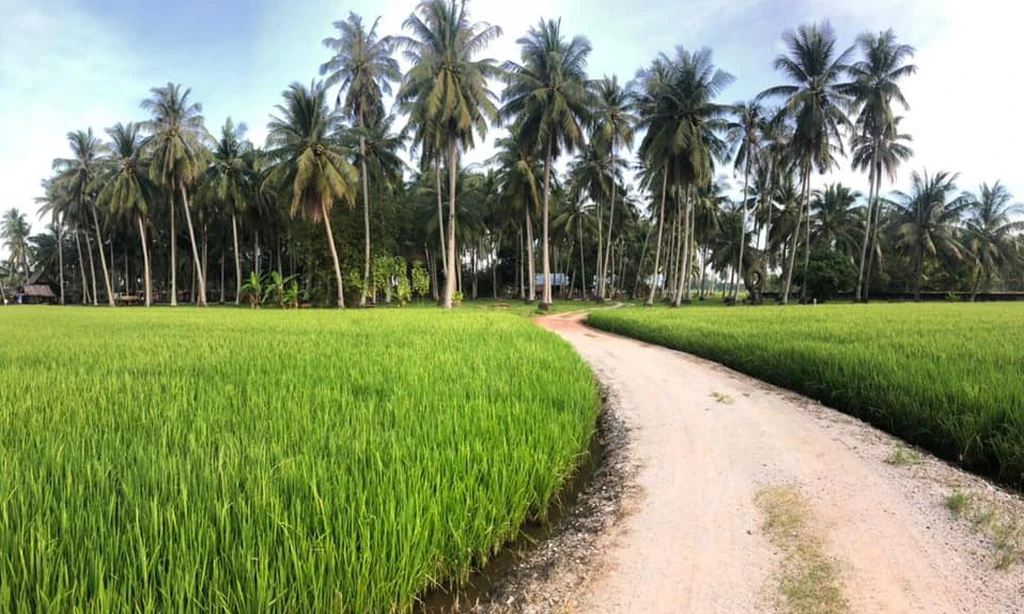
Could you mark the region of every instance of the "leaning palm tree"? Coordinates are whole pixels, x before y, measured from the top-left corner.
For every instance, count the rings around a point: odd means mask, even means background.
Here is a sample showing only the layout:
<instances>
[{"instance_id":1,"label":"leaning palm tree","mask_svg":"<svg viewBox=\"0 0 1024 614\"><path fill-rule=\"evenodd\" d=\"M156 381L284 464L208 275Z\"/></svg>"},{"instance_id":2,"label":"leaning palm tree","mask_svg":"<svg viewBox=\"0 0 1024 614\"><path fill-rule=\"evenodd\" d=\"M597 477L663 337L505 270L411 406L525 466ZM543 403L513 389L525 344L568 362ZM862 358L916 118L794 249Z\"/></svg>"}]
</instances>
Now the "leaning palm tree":
<instances>
[{"instance_id":1,"label":"leaning palm tree","mask_svg":"<svg viewBox=\"0 0 1024 614\"><path fill-rule=\"evenodd\" d=\"M505 64L508 84L503 96L502 117L518 122L523 137L529 145L543 150L545 163L543 184L542 241L543 291L540 307L547 308L552 302L549 224L553 163L562 152L570 153L584 145L584 128L591 118L591 98L586 86L586 67L591 45L585 37L577 36L567 41L562 34L559 20L541 20L536 26L532 26L526 36L516 40L521 49L521 63L509 62Z\"/></svg>"},{"instance_id":2,"label":"leaning palm tree","mask_svg":"<svg viewBox=\"0 0 1024 614\"><path fill-rule=\"evenodd\" d=\"M58 181L64 183L69 195L90 212L94 225L102 272L109 306L114 307L114 299L109 272L103 247L103 239L95 202L96 182L100 169L100 160L104 148L99 139L95 137L91 128L86 131L68 132L67 138L73 154L72 158L53 160L53 168L58 174ZM94 304L96 300L94 288Z\"/></svg>"},{"instance_id":3,"label":"leaning palm tree","mask_svg":"<svg viewBox=\"0 0 1024 614\"><path fill-rule=\"evenodd\" d=\"M781 113L791 118L794 128L791 145L802 184L803 206L793 238L782 302L788 302L801 222L806 221L806 235L804 264L805 272L809 264L810 206L810 178L813 168L823 173L836 166L836 154L843 155L842 130L852 125L846 115L851 103L845 86L841 81L849 70L849 61L853 47L838 53L834 31L827 21L820 24L800 26L795 32L789 31L782 36L788 52L775 58L774 67L793 84L773 87L762 93L760 97L785 97ZM802 299L806 299L806 283L802 289Z\"/></svg>"},{"instance_id":4,"label":"leaning palm tree","mask_svg":"<svg viewBox=\"0 0 1024 614\"><path fill-rule=\"evenodd\" d=\"M356 129L364 129L368 126L377 124L385 115L383 96L391 93L391 83L399 80L401 75L397 61L393 58L394 40L389 37L379 37L377 33L378 18L367 31L361 17L354 13L350 13L347 20L333 22L339 34L338 38L331 37L324 39L323 44L335 53L332 58L320 66L320 75L326 75L325 88L339 87L336 105L341 106L346 116L353 121ZM370 284L371 250L369 192L369 174L367 168L365 135L360 134L358 147L364 220L364 267L363 282L364 290L360 295L359 307L365 307L367 294L366 290Z\"/></svg>"},{"instance_id":5,"label":"leaning palm tree","mask_svg":"<svg viewBox=\"0 0 1024 614\"><path fill-rule=\"evenodd\" d=\"M864 33L856 40L864 58L848 68L853 79L846 89L853 98L853 110L858 112L856 128L863 147L871 150L870 160L854 160L854 169L868 170L870 184L867 214L867 228L861 249L856 299L866 300L865 279L870 238L878 219L878 203L885 145L888 136L897 133L895 126L897 119L894 115L892 106L894 101L906 111L909 107L898 82L916 72L916 65L906 63L915 53L914 47L897 43L895 33L891 29L878 33ZM894 169L890 168L890 176L894 175Z\"/></svg>"},{"instance_id":6,"label":"leaning palm tree","mask_svg":"<svg viewBox=\"0 0 1024 614\"><path fill-rule=\"evenodd\" d=\"M737 147L734 166L734 171L743 172L744 180L741 204L740 239L737 266L740 273L732 290L732 296L734 300L738 297L740 279L743 273L742 266L747 233L747 216L750 208L748 202L748 191L752 167L758 165L763 136L767 120L760 102L756 99L749 102L738 102L733 106L734 119L727 124L729 141Z\"/></svg>"},{"instance_id":7,"label":"leaning palm tree","mask_svg":"<svg viewBox=\"0 0 1024 614\"><path fill-rule=\"evenodd\" d=\"M330 221L331 210L336 199L351 206L354 202L358 174L336 143L336 135L342 124L342 117L330 108L326 100L326 90L322 83L313 82L309 88L295 82L283 93L284 103L276 106L278 114L272 117L268 127L268 157L277 164L267 179L268 183L292 189L291 213L324 224L333 261L337 291L337 307L344 308L344 287L338 254Z\"/></svg>"},{"instance_id":8,"label":"leaning palm tree","mask_svg":"<svg viewBox=\"0 0 1024 614\"><path fill-rule=\"evenodd\" d=\"M238 234L238 218L245 215L251 202L256 198L259 187L259 175L254 166L255 151L251 143L245 139L246 126L242 123L236 126L229 116L222 128L221 136L214 146L211 163L205 171L200 189L204 199L224 208L231 218L236 287L235 300L236 306L240 303L242 280L241 261Z\"/></svg>"},{"instance_id":9,"label":"leaning palm tree","mask_svg":"<svg viewBox=\"0 0 1024 614\"><path fill-rule=\"evenodd\" d=\"M127 125L119 123L107 130L112 142L112 146L106 158L108 168L103 179L104 186L96 200L114 215L121 215L135 223L138 229L144 262L145 304L148 308L152 303L152 285L150 261L146 229L149 219L150 207L155 198L156 187L148 176L148 163L142 156L142 138L139 133L140 127L130 121Z\"/></svg>"},{"instance_id":10,"label":"leaning palm tree","mask_svg":"<svg viewBox=\"0 0 1024 614\"><path fill-rule=\"evenodd\" d=\"M207 136L203 121L201 104L188 101L192 90L169 82L165 87L150 88L151 97L142 101L141 107L152 114L152 118L140 124L150 135L143 143L151 155L150 173L153 180L165 189L170 211L171 270L170 283L171 306L177 305L175 211L174 206L175 198L180 195L185 214L198 285L197 305L206 306L206 285L191 217L188 190L205 169L204 158L206 153L203 143Z\"/></svg>"},{"instance_id":11,"label":"leaning palm tree","mask_svg":"<svg viewBox=\"0 0 1024 614\"><path fill-rule=\"evenodd\" d=\"M489 122L497 122L498 112L486 80L500 76L496 61L489 59L473 59L501 34L500 27L471 22L465 1L425 0L403 24L412 36L396 38L396 43L405 49L405 57L412 65L407 73L397 94L397 100L409 114L411 126L415 132L414 143L422 148L425 157L447 151L449 199L446 257L447 270L443 306L451 309L459 263L456 257L456 217L457 179L460 153L474 147L476 137L484 138Z\"/></svg>"},{"instance_id":12,"label":"leaning palm tree","mask_svg":"<svg viewBox=\"0 0 1024 614\"><path fill-rule=\"evenodd\" d=\"M594 127L592 138L602 148L606 148L613 163L617 158L617 147L624 145L631 151L634 137L634 126L638 123L639 119L635 112L634 97L629 84L624 87L619 84L617 76L606 77L594 84L594 109L593 113ZM605 243L610 248L605 251L604 260L597 274L599 286L597 290L599 300L606 299L605 282L610 259L618 183L613 177L610 203L607 239Z\"/></svg>"},{"instance_id":13,"label":"leaning palm tree","mask_svg":"<svg viewBox=\"0 0 1024 614\"><path fill-rule=\"evenodd\" d=\"M958 175L940 171L931 176L925 171L923 176L915 171L912 175L912 187L909 193L895 192L895 213L896 246L910 257L913 265L914 299L919 301L925 261L926 257L936 257L947 262L956 262L963 258L964 248L958 236L958 225L964 212L969 206L969 199L953 196L957 189L956 182Z\"/></svg>"},{"instance_id":14,"label":"leaning palm tree","mask_svg":"<svg viewBox=\"0 0 1024 614\"><path fill-rule=\"evenodd\" d=\"M977 195L965 194L968 204L967 214L965 222L967 246L973 257L975 263L974 280L972 285L971 300L975 298L984 281L984 286L987 292L994 272L1012 262L1016 251L1015 237L1024 229L1024 222L1018 218L1024 213L1024 205L1012 202L1012 195L1007 188L997 181L993 186L983 182Z\"/></svg>"}]
</instances>

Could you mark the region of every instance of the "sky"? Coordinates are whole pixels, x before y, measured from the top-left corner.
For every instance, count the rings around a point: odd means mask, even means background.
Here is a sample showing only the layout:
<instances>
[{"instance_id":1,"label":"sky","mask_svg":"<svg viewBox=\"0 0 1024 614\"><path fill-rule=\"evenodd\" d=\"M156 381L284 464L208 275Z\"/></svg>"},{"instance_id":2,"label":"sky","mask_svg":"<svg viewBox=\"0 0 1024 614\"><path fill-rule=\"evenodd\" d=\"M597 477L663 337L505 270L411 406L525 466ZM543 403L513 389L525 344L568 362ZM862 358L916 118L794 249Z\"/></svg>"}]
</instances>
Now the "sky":
<instances>
[{"instance_id":1,"label":"sky","mask_svg":"<svg viewBox=\"0 0 1024 614\"><path fill-rule=\"evenodd\" d=\"M416 0L0 0L0 211L16 207L27 213L35 231L43 230L34 199L41 194L40 181L50 175L51 159L69 155L66 132L91 127L98 133L117 122L146 119L139 105L153 87L176 81L192 89L192 100L201 103L208 128L215 134L228 116L249 126L249 137L260 144L265 137L267 120L288 84L313 80L329 54L320 41L333 33L332 23L355 11L369 21L380 16L380 34L400 34L402 21L415 9ZM1024 141L1024 123L1011 119L1024 87L1016 74L1019 39L1016 8L1002 0L622 0L471 0L471 18L501 26L505 34L483 54L501 61L519 58L516 40L541 18L561 18L564 33L586 35L594 47L588 64L591 77L616 74L626 81L661 52L671 53L676 46L712 48L716 64L736 76L721 100L728 103L751 98L764 89L784 82L770 64L783 49L781 34L803 23L830 19L843 47L852 45L859 32L893 28L902 42L915 46L918 72L902 86L911 106L900 128L914 136L915 158L903 167L895 187L906 188L911 170L960 171L960 188L976 190L980 182L1000 179L1023 200L1024 184L1017 151ZM841 170L815 183L838 180L866 192L866 177L849 171L847 162ZM493 129L485 142L466 156L469 162L482 162L492 154Z\"/></svg>"}]
</instances>

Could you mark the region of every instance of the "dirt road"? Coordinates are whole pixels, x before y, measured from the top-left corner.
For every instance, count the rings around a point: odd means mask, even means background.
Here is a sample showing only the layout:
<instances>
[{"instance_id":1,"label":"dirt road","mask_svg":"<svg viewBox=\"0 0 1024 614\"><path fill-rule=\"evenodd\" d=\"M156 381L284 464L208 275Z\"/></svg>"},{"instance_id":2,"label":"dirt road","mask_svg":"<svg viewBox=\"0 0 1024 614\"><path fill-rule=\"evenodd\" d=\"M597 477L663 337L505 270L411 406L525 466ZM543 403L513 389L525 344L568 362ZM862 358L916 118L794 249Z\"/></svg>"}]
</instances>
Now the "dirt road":
<instances>
[{"instance_id":1,"label":"dirt road","mask_svg":"<svg viewBox=\"0 0 1024 614\"><path fill-rule=\"evenodd\" d=\"M894 439L848 417L715 364L688 355L585 328L578 315L543 318L537 322L567 339L590 364L615 400L616 407L630 428L629 452L636 467L637 496L627 503L627 515L602 540L592 573L566 610L608 613L746 612L783 610L793 580L794 558L765 531L765 510L754 502L760 491L784 484L803 499L804 534L792 533L796 543L819 543L835 573L844 612L1024 613L1024 563L1003 571L994 569L987 541L964 521L954 519L944 504L953 487L992 489L983 482L927 457L909 467L885 463L897 445Z\"/></svg>"}]
</instances>

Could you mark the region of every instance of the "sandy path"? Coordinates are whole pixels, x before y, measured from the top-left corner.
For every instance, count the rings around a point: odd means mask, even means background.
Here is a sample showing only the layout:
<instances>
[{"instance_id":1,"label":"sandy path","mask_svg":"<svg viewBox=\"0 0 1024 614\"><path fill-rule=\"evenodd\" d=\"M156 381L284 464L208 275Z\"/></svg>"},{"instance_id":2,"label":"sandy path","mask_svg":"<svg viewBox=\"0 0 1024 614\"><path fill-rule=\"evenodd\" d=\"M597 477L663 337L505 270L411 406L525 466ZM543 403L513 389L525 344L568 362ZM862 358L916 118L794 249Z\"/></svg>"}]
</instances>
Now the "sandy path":
<instances>
[{"instance_id":1,"label":"sandy path","mask_svg":"<svg viewBox=\"0 0 1024 614\"><path fill-rule=\"evenodd\" d=\"M953 520L942 505L952 477L917 477L913 468L895 468L883 462L894 440L859 422L748 377L688 355L590 329L579 323L582 314L540 318L537 322L563 336L587 360L614 397L630 432L630 452L635 462L638 491L624 519L605 537L594 571L568 610L605 613L746 612L773 610L776 596L774 578L781 559L761 531L761 517L753 501L756 491L769 484L794 484L805 496L829 554L835 558L853 612L1024 612L1024 572L1020 566L1002 572L993 570L978 536ZM929 465L954 474L960 473L930 459Z\"/></svg>"}]
</instances>

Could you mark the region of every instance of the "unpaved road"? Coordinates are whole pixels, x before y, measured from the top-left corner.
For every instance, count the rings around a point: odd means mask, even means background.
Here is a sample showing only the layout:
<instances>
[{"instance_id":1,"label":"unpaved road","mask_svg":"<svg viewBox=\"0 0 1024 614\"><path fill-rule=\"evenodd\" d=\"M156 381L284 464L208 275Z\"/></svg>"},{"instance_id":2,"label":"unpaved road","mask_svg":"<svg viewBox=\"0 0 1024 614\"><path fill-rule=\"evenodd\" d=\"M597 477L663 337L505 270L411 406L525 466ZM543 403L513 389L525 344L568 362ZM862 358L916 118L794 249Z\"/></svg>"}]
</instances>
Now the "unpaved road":
<instances>
[{"instance_id":1,"label":"unpaved road","mask_svg":"<svg viewBox=\"0 0 1024 614\"><path fill-rule=\"evenodd\" d=\"M949 514L942 502L953 486L985 484L928 457L920 467L895 467L884 462L895 441L861 423L798 397L696 357L590 329L580 324L583 314L540 318L537 323L565 337L589 363L610 392L630 430L629 452L636 466L637 495L627 503L627 514L602 540L592 572L565 611L623 613L694 613L772 611L779 608L777 582L781 557L761 531L762 518L753 500L760 489L779 484L793 485L808 500L812 524L835 563L851 612L999 613L1024 611L1024 566L1019 564L1007 571L994 570L983 539Z\"/></svg>"}]
</instances>

